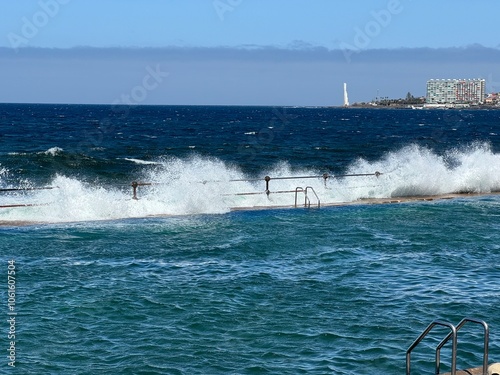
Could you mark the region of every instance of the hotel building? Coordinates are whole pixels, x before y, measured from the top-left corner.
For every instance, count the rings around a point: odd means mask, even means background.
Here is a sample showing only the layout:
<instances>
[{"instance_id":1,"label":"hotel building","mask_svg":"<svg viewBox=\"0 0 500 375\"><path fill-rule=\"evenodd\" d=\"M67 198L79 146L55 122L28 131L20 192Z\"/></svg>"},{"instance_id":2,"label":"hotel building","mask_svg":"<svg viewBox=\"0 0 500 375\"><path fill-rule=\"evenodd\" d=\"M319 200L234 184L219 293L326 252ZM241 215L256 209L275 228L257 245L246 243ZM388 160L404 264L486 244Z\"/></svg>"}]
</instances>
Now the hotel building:
<instances>
[{"instance_id":1,"label":"hotel building","mask_svg":"<svg viewBox=\"0 0 500 375\"><path fill-rule=\"evenodd\" d=\"M426 104L480 104L484 102L485 96L485 79L432 79L427 82L427 87Z\"/></svg>"}]
</instances>

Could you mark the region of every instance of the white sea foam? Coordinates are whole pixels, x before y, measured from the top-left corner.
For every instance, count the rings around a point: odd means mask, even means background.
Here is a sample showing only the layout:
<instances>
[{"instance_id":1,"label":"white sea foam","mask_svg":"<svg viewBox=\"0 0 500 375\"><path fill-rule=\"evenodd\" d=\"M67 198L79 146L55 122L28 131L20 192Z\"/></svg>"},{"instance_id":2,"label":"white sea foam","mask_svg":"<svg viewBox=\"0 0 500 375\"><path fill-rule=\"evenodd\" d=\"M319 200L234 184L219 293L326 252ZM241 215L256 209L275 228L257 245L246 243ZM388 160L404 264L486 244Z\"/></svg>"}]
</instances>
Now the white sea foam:
<instances>
[{"instance_id":1,"label":"white sea foam","mask_svg":"<svg viewBox=\"0 0 500 375\"><path fill-rule=\"evenodd\" d=\"M38 152L37 154L48 155L54 156L63 152L64 151L62 148L58 147L52 147L45 151ZM8 155L13 156L22 156L29 155L29 153L25 152L9 152Z\"/></svg>"},{"instance_id":2,"label":"white sea foam","mask_svg":"<svg viewBox=\"0 0 500 375\"><path fill-rule=\"evenodd\" d=\"M155 165L160 163L153 161L147 161L139 159L131 158L123 158L123 160L129 161L137 164L146 165Z\"/></svg>"},{"instance_id":3,"label":"white sea foam","mask_svg":"<svg viewBox=\"0 0 500 375\"><path fill-rule=\"evenodd\" d=\"M62 148L58 147L52 147L45 151L40 153L41 154L49 155L54 156L63 152L64 150Z\"/></svg>"},{"instance_id":4,"label":"white sea foam","mask_svg":"<svg viewBox=\"0 0 500 375\"><path fill-rule=\"evenodd\" d=\"M396 152L389 153L381 160L371 163L360 159L351 165L346 173L369 173L376 169L384 174L379 177L380 183L376 189L363 191L366 196L374 197L414 196L465 192L480 193L486 193L500 190L500 155L492 152L490 146L486 144L474 144L459 150L451 150L442 155L438 155L427 149L413 145L404 148ZM350 199L361 198L363 193L358 194L353 191Z\"/></svg>"},{"instance_id":5,"label":"white sea foam","mask_svg":"<svg viewBox=\"0 0 500 375\"><path fill-rule=\"evenodd\" d=\"M260 206L289 206L295 203L295 188L312 186L322 203L349 202L364 198L378 198L443 194L461 192L485 193L500 190L500 155L493 153L488 144L475 144L465 148L451 150L441 156L427 149L414 145L387 154L378 161L357 160L345 169L344 174L373 174L369 176L349 177L332 177L325 181L321 176L324 171L294 169L284 161L258 176L247 176L236 167L214 158L195 156L183 159L173 158L158 160L155 165L143 165L144 170L140 180L152 185L137 187L137 200L132 199L132 188L127 186L97 186L84 183L76 178L57 175L51 183L56 189L0 195L0 205L21 204L34 204L38 206L7 208L0 208L0 222L30 221L41 222L63 222L116 219L161 215L218 214L229 212L231 208L242 208ZM271 177L269 184L270 196L265 194L266 184L263 178L267 175ZM304 204L304 194L298 193L298 204ZM311 205L317 203L314 195L310 193ZM0 168L0 177L8 172L5 168ZM303 176L318 176L314 178L301 179ZM382 172L380 176L373 175L375 171ZM297 177L294 179L279 179L285 177ZM258 193L245 195L241 193Z\"/></svg>"}]
</instances>

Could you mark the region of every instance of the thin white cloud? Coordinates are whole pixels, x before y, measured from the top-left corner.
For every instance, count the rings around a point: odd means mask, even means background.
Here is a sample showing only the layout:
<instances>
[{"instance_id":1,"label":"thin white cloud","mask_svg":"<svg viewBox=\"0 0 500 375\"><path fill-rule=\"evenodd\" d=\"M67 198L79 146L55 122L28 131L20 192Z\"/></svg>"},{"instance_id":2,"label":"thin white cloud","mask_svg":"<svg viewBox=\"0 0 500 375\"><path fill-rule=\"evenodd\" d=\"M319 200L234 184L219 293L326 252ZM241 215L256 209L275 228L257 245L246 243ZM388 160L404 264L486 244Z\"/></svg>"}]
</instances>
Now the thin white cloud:
<instances>
[{"instance_id":1,"label":"thin white cloud","mask_svg":"<svg viewBox=\"0 0 500 375\"><path fill-rule=\"evenodd\" d=\"M297 42L292 49L252 46L208 48L86 48L59 49L27 48L17 51L0 47L0 80L3 86L0 96L0 102L112 103L125 96L137 99L135 104L185 104L340 105L342 100L342 83L348 82L351 101L367 101L377 96L402 97L409 91L416 95L424 95L426 81L431 78L478 78L499 77L500 50L475 45L462 48L369 50L351 53L349 62L345 55L350 51L332 50ZM163 79L156 81L146 78L152 69L159 69Z\"/></svg>"}]
</instances>

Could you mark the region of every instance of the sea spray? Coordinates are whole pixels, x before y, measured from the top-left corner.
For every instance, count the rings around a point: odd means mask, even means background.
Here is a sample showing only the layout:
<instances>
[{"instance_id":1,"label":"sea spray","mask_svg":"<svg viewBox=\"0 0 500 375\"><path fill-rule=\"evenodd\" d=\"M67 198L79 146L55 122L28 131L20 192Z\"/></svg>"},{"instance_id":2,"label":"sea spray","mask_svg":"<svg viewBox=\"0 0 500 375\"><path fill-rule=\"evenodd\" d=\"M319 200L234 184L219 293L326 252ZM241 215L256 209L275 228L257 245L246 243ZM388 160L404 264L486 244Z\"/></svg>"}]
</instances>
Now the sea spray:
<instances>
[{"instance_id":1,"label":"sea spray","mask_svg":"<svg viewBox=\"0 0 500 375\"><path fill-rule=\"evenodd\" d=\"M57 175L50 184L55 189L14 192L0 197L0 204L26 204L28 207L4 208L0 210L0 221L66 222L71 221L111 220L162 215L219 214L227 213L233 208L272 207L302 205L306 203L303 189L309 188L309 201L312 205L333 203L350 202L365 198L383 198L434 195L454 193L487 193L500 190L500 155L494 154L488 144L473 144L461 149L453 149L439 155L427 148L416 145L410 145L393 152L388 152L379 160L371 162L360 158L352 162L340 176L329 173L326 180L320 171L293 167L288 162L278 162L267 171L263 171L257 176L246 175L237 167L216 158L193 155L186 158L164 157L141 166L142 172L137 178L146 185L138 186L134 200L131 184L105 184L85 182L75 177ZM266 176L270 177L269 182L264 181Z\"/></svg>"},{"instance_id":2,"label":"sea spray","mask_svg":"<svg viewBox=\"0 0 500 375\"><path fill-rule=\"evenodd\" d=\"M500 170L500 154L494 154L488 144L479 144L475 143L461 149L452 149L440 155L427 148L413 144L402 148L400 150L388 153L378 161L370 162L360 158L347 169L349 173L369 173L369 171L377 170L384 173L380 178L381 184L370 193L366 191L359 193L353 192L351 199L362 198L364 193L368 197L392 197L430 195L467 192L476 193L485 193L500 190L500 176L497 171Z\"/></svg>"}]
</instances>

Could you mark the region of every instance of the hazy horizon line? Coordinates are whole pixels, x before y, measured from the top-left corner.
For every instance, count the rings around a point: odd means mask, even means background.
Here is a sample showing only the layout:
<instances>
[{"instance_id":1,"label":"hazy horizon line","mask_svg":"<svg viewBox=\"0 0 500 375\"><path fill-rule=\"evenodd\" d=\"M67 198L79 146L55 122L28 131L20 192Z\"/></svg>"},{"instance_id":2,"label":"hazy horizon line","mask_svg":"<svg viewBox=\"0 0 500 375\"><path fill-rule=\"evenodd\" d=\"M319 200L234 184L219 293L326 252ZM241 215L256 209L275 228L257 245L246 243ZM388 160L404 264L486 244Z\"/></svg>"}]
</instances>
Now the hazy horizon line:
<instances>
[{"instance_id":1,"label":"hazy horizon line","mask_svg":"<svg viewBox=\"0 0 500 375\"><path fill-rule=\"evenodd\" d=\"M500 49L487 47L478 44L461 47L445 47L441 48L425 47L415 48L411 47L362 49L329 49L325 47L307 47L288 48L268 46L245 45L234 47L193 47L177 46L155 47L95 47L79 46L68 48L36 47L29 46L16 49L8 47L0 47L0 58L51 58L80 57L101 59L106 58L128 57L141 58L163 58L168 57L174 59L192 58L194 56L212 60L216 59L231 60L290 60L343 61L347 64L372 61L433 61L437 62L455 60L459 57L462 62L485 61L500 61Z\"/></svg>"}]
</instances>

